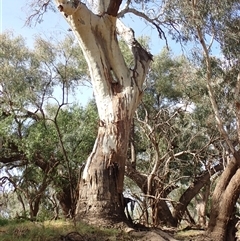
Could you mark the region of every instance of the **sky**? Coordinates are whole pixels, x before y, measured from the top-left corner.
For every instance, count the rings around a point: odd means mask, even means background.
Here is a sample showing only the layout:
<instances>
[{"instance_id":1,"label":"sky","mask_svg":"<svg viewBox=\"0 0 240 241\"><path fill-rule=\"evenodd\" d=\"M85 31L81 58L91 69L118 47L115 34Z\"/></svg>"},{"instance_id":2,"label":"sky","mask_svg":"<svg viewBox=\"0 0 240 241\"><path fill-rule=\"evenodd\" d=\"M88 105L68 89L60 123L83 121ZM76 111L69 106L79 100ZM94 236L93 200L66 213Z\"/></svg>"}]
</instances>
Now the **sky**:
<instances>
[{"instance_id":1,"label":"sky","mask_svg":"<svg viewBox=\"0 0 240 241\"><path fill-rule=\"evenodd\" d=\"M63 33L67 33L68 26L66 22L61 15L62 14L51 12L53 11L48 11L44 16L42 24L34 24L30 27L25 25L27 19L29 10L26 3L29 1L23 0L16 0L18 1L10 0L1 0L0 10L1 14L0 27L0 31L2 32L6 30L13 30L16 35L21 35L28 40L29 44L33 41L34 35L39 34L45 34L49 32L53 32L58 31Z\"/></svg>"}]
</instances>

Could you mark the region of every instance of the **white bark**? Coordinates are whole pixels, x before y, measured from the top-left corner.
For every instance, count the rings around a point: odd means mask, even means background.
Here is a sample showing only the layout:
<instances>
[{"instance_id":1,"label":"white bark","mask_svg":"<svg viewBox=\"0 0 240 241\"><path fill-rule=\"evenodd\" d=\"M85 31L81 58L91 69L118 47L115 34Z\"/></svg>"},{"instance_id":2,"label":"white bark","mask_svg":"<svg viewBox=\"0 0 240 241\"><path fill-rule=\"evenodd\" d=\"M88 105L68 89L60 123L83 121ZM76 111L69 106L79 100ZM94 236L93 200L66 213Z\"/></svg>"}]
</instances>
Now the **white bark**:
<instances>
[{"instance_id":1,"label":"white bark","mask_svg":"<svg viewBox=\"0 0 240 241\"><path fill-rule=\"evenodd\" d=\"M89 1L91 6L92 6L92 10L95 14L100 15L101 15L105 12L107 11L107 7L109 6L110 0L91 0Z\"/></svg>"},{"instance_id":2,"label":"white bark","mask_svg":"<svg viewBox=\"0 0 240 241\"><path fill-rule=\"evenodd\" d=\"M84 4L80 3L76 6L72 2L74 1L58 0L59 8L65 15L67 20L76 36L80 44L89 67L92 82L100 119L102 121L116 122L120 119L126 118L126 116L118 116L119 119L116 119L116 112L115 108L118 104L118 99L125 98L126 102L124 107L127 110L120 115L126 114L128 118L131 118L136 108L141 97L142 87L150 61L149 56L143 56L145 53L138 53L140 44L134 39L134 34L131 29L127 28L118 20L117 22L118 32L125 40L134 54L135 60L135 67L133 70L129 70L126 65L116 39L116 18L109 15L98 16L92 13ZM114 82L120 86L121 90L119 93L115 93L112 89L112 83ZM110 83L108 79L112 80ZM113 101L115 98L115 104Z\"/></svg>"},{"instance_id":3,"label":"white bark","mask_svg":"<svg viewBox=\"0 0 240 241\"><path fill-rule=\"evenodd\" d=\"M99 9L104 8L104 13L100 15L96 15L80 2L76 1L57 0L58 8L63 13L77 38L84 55L88 64L89 69L100 120L99 125L98 136L91 154L88 158L83 172L82 179L83 186L80 187L79 199L76 212L81 216L81 213L89 212L90 207L94 218L95 211L102 215L103 209L108 216L108 210L116 212L115 216L119 214L117 208L122 202L121 197L123 190L123 181L130 129L132 118L140 100L142 89L142 85L146 75L148 67L151 61L151 55L142 48L139 43L135 40L133 31L127 28L115 18L121 0L106 0L99 1ZM122 34L132 52L135 60L135 65L133 69L128 69L119 46L116 34ZM118 23L118 32L115 24Z\"/></svg>"}]
</instances>

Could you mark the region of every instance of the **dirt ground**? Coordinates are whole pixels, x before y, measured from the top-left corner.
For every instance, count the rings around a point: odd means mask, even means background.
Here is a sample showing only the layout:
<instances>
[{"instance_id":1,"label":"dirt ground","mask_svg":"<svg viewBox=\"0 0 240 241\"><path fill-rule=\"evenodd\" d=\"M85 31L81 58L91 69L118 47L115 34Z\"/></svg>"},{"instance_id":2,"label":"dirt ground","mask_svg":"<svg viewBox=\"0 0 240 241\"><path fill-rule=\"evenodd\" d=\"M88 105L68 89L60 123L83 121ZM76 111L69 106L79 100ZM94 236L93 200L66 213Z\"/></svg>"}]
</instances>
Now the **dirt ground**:
<instances>
[{"instance_id":1,"label":"dirt ground","mask_svg":"<svg viewBox=\"0 0 240 241\"><path fill-rule=\"evenodd\" d=\"M195 232L196 233L188 233L180 235L175 235L172 233L163 232L162 230L158 229L153 229L150 231L142 231L128 230L125 232L119 234L118 237L101 237L93 235L83 235L77 232L72 232L51 241L61 241L65 240L70 241L184 241L182 240L189 241L204 241L204 239L203 232L199 231L199 233ZM174 236L178 236L175 239Z\"/></svg>"}]
</instances>

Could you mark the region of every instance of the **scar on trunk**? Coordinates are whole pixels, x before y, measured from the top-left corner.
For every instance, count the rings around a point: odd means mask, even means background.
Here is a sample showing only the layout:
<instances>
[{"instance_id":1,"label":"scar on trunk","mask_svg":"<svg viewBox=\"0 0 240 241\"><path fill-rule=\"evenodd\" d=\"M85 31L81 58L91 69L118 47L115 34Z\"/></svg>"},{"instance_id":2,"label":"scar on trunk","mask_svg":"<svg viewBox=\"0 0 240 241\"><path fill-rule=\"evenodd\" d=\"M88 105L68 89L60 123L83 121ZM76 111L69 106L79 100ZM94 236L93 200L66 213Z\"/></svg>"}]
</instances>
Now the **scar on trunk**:
<instances>
[{"instance_id":1,"label":"scar on trunk","mask_svg":"<svg viewBox=\"0 0 240 241\"><path fill-rule=\"evenodd\" d=\"M61 13L63 10L63 6L61 5L59 5L58 8Z\"/></svg>"},{"instance_id":2,"label":"scar on trunk","mask_svg":"<svg viewBox=\"0 0 240 241\"><path fill-rule=\"evenodd\" d=\"M59 5L58 8L60 12L63 12L63 6L61 5ZM69 16L65 13L64 12L64 16L67 18Z\"/></svg>"},{"instance_id":3,"label":"scar on trunk","mask_svg":"<svg viewBox=\"0 0 240 241\"><path fill-rule=\"evenodd\" d=\"M99 120L99 127L105 127L105 120Z\"/></svg>"}]
</instances>

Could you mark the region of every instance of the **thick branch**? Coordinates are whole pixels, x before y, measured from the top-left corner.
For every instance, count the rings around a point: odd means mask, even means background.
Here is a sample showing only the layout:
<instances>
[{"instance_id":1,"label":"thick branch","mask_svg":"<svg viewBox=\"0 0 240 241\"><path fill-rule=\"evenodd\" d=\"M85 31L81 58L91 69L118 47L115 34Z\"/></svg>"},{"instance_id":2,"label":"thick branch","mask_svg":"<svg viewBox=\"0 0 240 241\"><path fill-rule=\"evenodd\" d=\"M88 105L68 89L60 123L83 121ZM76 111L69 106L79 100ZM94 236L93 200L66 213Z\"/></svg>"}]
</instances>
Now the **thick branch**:
<instances>
[{"instance_id":1,"label":"thick branch","mask_svg":"<svg viewBox=\"0 0 240 241\"><path fill-rule=\"evenodd\" d=\"M122 2L122 0L111 0L107 9L106 13L115 17L116 17L120 6Z\"/></svg>"},{"instance_id":2,"label":"thick branch","mask_svg":"<svg viewBox=\"0 0 240 241\"><path fill-rule=\"evenodd\" d=\"M15 117L15 118L24 119L30 118L36 121L39 121L41 118L40 117L37 113L37 111L34 112L27 110L24 109L21 114L16 114L14 109L12 108L13 110L10 112L11 111L1 110L2 112L0 117L5 117L3 118L7 117L11 116L11 115ZM16 111L17 113L17 110Z\"/></svg>"},{"instance_id":3,"label":"thick branch","mask_svg":"<svg viewBox=\"0 0 240 241\"><path fill-rule=\"evenodd\" d=\"M18 153L14 154L10 156L6 156L0 157L0 163L7 164L12 163L18 161L22 159L22 154Z\"/></svg>"},{"instance_id":4,"label":"thick branch","mask_svg":"<svg viewBox=\"0 0 240 241\"><path fill-rule=\"evenodd\" d=\"M187 207L190 202L207 182L210 180L211 175L212 175L217 172L223 170L223 166L222 164L218 164L209 170L205 171L202 175L198 176L194 181L192 185L190 185L188 189L183 193L179 200L179 203L175 206L174 217L179 221L180 221Z\"/></svg>"},{"instance_id":5,"label":"thick branch","mask_svg":"<svg viewBox=\"0 0 240 241\"><path fill-rule=\"evenodd\" d=\"M17 145L16 145L12 142L8 142L6 147L6 143L3 148L3 145L0 151L0 163L8 164L11 163L18 161L20 161L24 159L24 153L20 151L19 150Z\"/></svg>"},{"instance_id":6,"label":"thick branch","mask_svg":"<svg viewBox=\"0 0 240 241\"><path fill-rule=\"evenodd\" d=\"M16 166L16 161L18 165L22 165L27 159L24 152L19 150L18 146L16 146L13 142L7 144L9 145L1 150L0 163L7 164L11 164L11 166ZM57 165L59 164L59 162L56 158L52 156L47 163L39 151L34 154L34 164L42 169L44 173L47 173L51 169ZM5 148L7 149L6 154L4 151Z\"/></svg>"},{"instance_id":7,"label":"thick branch","mask_svg":"<svg viewBox=\"0 0 240 241\"><path fill-rule=\"evenodd\" d=\"M138 186L142 191L142 192L146 194L147 192L147 175L145 174L143 174L138 171L134 168L132 166L128 161L126 164L126 173L125 171L126 176L133 180Z\"/></svg>"},{"instance_id":8,"label":"thick branch","mask_svg":"<svg viewBox=\"0 0 240 241\"><path fill-rule=\"evenodd\" d=\"M134 31L130 28L126 27L120 20L117 20L117 31L118 33L124 40L133 54L135 62L135 65L133 71L133 77L135 81L137 81L136 85L137 84L139 88L140 90L145 79L148 69L149 65L152 60L152 55L143 48L135 38L135 36Z\"/></svg>"},{"instance_id":9,"label":"thick branch","mask_svg":"<svg viewBox=\"0 0 240 241\"><path fill-rule=\"evenodd\" d=\"M62 0L56 0L57 8L58 6L59 11L64 13L64 15L67 19L67 17L73 15L77 12L78 12L78 16L82 16L79 18L79 22L82 23L88 22L89 18L91 18L92 15L94 15L86 6L86 5L82 3L78 0L72 0L68 1Z\"/></svg>"}]
</instances>

